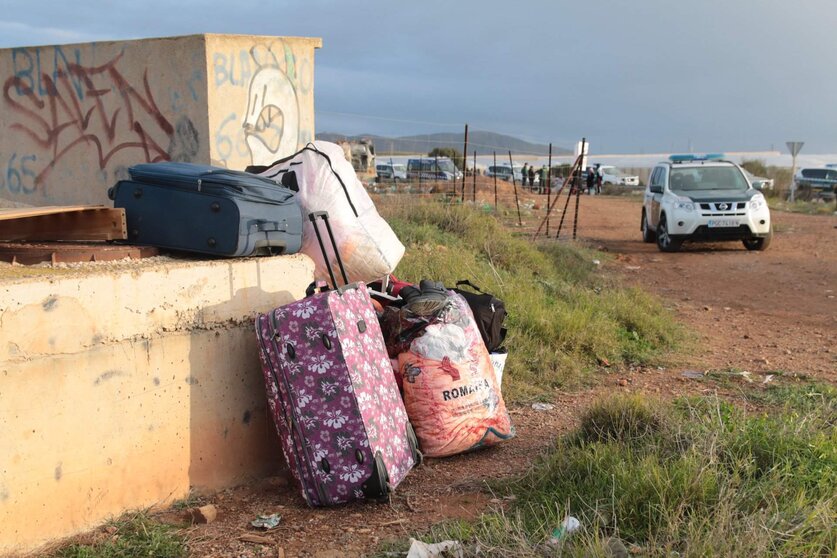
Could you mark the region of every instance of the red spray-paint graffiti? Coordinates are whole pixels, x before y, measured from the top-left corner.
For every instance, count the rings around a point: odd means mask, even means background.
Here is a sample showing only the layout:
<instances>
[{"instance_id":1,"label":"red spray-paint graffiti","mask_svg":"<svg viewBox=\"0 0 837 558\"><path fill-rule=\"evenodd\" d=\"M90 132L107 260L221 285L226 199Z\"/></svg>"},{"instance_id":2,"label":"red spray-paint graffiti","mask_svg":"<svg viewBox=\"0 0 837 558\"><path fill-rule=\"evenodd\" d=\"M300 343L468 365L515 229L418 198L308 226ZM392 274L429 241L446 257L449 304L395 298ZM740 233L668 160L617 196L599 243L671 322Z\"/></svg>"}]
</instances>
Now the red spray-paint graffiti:
<instances>
[{"instance_id":1,"label":"red spray-paint graffiti","mask_svg":"<svg viewBox=\"0 0 837 558\"><path fill-rule=\"evenodd\" d=\"M115 154L125 150L138 150L137 156L146 162L173 160L189 160L197 154L198 146L197 132L190 119L182 117L174 126L160 110L150 90L147 68L143 75L141 86L136 87L127 80L117 67L121 54L103 65L91 68L72 62L51 74L43 73L38 87L40 95L35 92L32 80L16 75L7 79L3 88L3 96L9 108L22 118L9 127L26 135L40 148L49 152L45 166L37 171L35 185L42 185L52 169L65 157L76 149L85 146L94 148L99 169L104 169Z\"/></svg>"}]
</instances>

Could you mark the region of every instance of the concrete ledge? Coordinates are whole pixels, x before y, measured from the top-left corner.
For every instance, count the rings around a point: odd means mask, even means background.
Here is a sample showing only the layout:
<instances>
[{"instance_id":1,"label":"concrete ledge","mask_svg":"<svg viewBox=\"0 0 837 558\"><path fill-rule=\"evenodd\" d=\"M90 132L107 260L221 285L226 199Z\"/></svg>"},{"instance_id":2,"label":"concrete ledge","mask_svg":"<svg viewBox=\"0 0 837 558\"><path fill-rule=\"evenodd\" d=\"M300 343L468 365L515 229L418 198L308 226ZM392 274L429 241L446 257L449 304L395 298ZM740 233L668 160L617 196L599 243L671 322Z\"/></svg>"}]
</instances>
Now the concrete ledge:
<instances>
[{"instance_id":1,"label":"concrete ledge","mask_svg":"<svg viewBox=\"0 0 837 558\"><path fill-rule=\"evenodd\" d=\"M201 262L178 262L86 270L80 268L63 277L39 277L0 281L0 444L0 554L29 550L48 541L87 529L129 509L164 504L185 496L191 488L218 490L271 472L283 459L267 411L252 319L256 313L301 298L313 275L313 263L305 256Z\"/></svg>"},{"instance_id":2,"label":"concrete ledge","mask_svg":"<svg viewBox=\"0 0 837 558\"><path fill-rule=\"evenodd\" d=\"M302 297L313 273L310 258L300 254L275 258L256 258L232 260L192 261L165 259L161 263L113 266L78 267L74 273L37 280L30 278L4 281L0 275L0 299L3 311L0 315L0 361L18 362L33 358L77 352L104 343L116 342L137 337L146 338L165 332L217 327L251 320L256 310L278 306Z\"/></svg>"}]
</instances>

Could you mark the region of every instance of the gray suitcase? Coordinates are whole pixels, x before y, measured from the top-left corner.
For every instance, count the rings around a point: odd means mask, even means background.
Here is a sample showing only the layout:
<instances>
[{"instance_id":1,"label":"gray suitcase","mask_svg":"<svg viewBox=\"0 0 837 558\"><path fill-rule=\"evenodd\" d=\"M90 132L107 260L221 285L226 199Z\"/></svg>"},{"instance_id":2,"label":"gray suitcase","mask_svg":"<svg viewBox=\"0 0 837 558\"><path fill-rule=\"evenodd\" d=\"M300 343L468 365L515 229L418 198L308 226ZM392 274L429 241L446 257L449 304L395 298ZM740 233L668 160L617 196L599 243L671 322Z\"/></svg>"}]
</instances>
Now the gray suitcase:
<instances>
[{"instance_id":1,"label":"gray suitcase","mask_svg":"<svg viewBox=\"0 0 837 558\"><path fill-rule=\"evenodd\" d=\"M270 180L244 172L198 164L166 162L135 165L128 170L132 180L119 181L108 193L116 208L125 208L129 242L177 250L232 257L266 254L290 254L298 251L302 241L302 211L294 192Z\"/></svg>"}]
</instances>

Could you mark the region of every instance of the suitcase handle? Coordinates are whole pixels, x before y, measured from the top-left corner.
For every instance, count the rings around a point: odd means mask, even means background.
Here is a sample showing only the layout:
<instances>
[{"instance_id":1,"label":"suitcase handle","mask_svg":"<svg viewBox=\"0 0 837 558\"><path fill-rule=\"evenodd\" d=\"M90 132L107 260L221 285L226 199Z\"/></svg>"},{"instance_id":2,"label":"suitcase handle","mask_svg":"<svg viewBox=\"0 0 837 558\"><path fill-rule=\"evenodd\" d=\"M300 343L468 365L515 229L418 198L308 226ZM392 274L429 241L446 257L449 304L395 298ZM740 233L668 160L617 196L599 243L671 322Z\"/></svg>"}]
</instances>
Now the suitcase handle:
<instances>
[{"instance_id":1,"label":"suitcase handle","mask_svg":"<svg viewBox=\"0 0 837 558\"><path fill-rule=\"evenodd\" d=\"M323 257L324 263L326 267L334 289L342 293L339 289L337 283L326 248L323 242L321 234L316 219L321 218L324 223L329 236L332 248L343 279L344 286L348 286L349 282L329 221L329 216L327 211L318 211L309 213L309 219L312 223Z\"/></svg>"},{"instance_id":2,"label":"suitcase handle","mask_svg":"<svg viewBox=\"0 0 837 558\"><path fill-rule=\"evenodd\" d=\"M282 231L287 231L287 221L280 222L272 221L259 220L254 222L250 225L251 230L254 230L259 232Z\"/></svg>"}]
</instances>

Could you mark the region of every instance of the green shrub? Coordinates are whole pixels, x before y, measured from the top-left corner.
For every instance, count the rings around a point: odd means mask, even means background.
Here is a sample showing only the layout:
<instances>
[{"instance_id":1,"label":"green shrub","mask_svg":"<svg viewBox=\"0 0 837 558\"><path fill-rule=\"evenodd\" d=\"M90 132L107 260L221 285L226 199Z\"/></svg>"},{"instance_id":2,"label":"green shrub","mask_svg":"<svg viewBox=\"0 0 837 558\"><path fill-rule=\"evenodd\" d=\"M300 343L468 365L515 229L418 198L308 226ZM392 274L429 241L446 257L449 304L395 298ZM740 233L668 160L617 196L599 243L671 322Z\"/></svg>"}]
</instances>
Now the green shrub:
<instances>
[{"instance_id":1,"label":"green shrub","mask_svg":"<svg viewBox=\"0 0 837 558\"><path fill-rule=\"evenodd\" d=\"M616 397L595 403L583 416L578 430L560 439L554 450L521 478L496 487L517 496L511 509L486 515L469 528L470 542L496 551L493 555L533 556L566 514L579 517L583 530L562 543L565 556L603 555L603 540L614 535L641 548L646 556L712 556L795 557L834 556L837 551L837 431L835 424L837 389L823 386L813 387L822 397L810 398L811 386L788 387L786 401L769 413L749 414L713 397L682 399L672 404L635 397Z\"/></svg>"}]
</instances>

